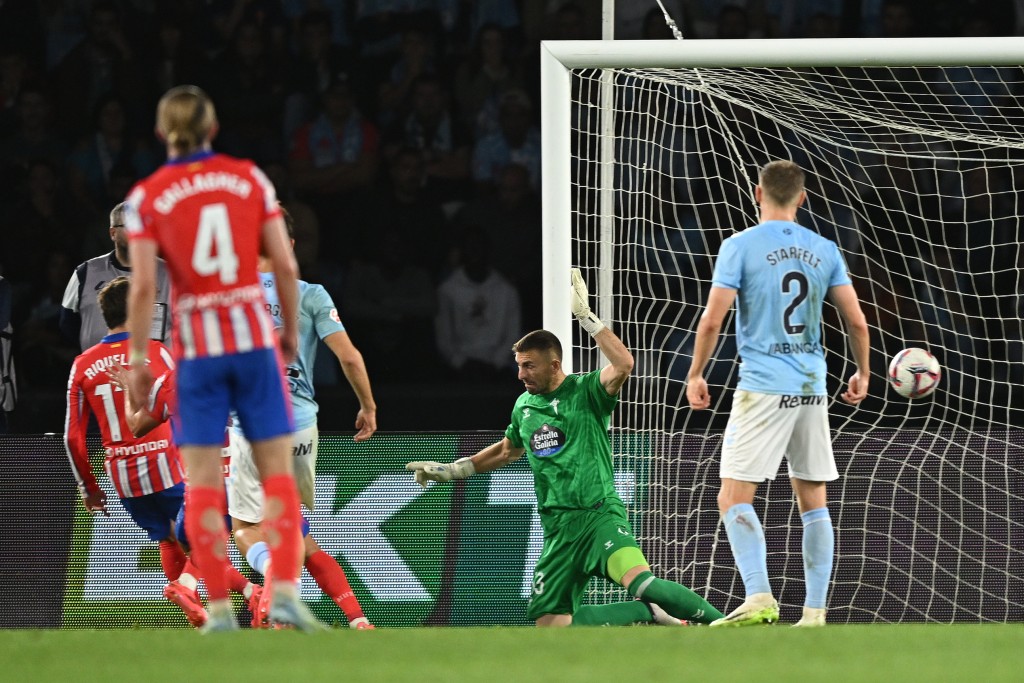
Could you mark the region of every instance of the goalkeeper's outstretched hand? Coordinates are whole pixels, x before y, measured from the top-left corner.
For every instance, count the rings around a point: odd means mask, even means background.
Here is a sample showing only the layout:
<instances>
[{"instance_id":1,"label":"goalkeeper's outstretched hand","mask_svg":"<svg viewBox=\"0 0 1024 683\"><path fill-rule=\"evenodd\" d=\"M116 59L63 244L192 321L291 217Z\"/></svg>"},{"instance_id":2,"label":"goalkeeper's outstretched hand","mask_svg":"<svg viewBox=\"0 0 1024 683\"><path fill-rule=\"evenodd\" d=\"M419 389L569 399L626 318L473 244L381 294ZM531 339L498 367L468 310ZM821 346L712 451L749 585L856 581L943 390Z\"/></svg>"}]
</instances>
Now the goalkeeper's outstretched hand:
<instances>
[{"instance_id":1,"label":"goalkeeper's outstretched hand","mask_svg":"<svg viewBox=\"0 0 1024 683\"><path fill-rule=\"evenodd\" d=\"M589 293L579 268L571 268L571 311L585 331L594 336L606 327L601 321L591 310L589 304Z\"/></svg>"},{"instance_id":2,"label":"goalkeeper's outstretched hand","mask_svg":"<svg viewBox=\"0 0 1024 683\"><path fill-rule=\"evenodd\" d=\"M469 458L462 458L449 464L440 463L431 461L416 461L407 463L406 469L415 472L415 481L423 487L427 486L428 481L446 482L455 479L464 479L476 473L475 467Z\"/></svg>"}]
</instances>

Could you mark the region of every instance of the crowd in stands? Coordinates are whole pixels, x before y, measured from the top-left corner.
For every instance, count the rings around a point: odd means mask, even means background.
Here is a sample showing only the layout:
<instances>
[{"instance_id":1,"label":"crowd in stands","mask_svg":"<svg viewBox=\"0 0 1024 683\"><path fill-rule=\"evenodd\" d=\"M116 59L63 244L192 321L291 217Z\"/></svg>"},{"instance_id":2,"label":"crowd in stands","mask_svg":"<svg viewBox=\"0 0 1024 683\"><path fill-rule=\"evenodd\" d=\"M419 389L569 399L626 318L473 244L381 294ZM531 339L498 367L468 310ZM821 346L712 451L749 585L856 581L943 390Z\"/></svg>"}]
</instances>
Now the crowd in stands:
<instances>
[{"instance_id":1,"label":"crowd in stands","mask_svg":"<svg viewBox=\"0 0 1024 683\"><path fill-rule=\"evenodd\" d=\"M377 384L454 377L453 381L516 380L510 342L541 325L540 87L538 40L601 38L601 3L588 0L53 0L0 3L0 275L9 283L14 352L21 392L62 392L78 342L61 334L58 321L64 289L76 264L111 250L108 215L133 184L164 162L162 147L153 135L155 101L172 85L191 82L210 93L222 126L214 145L218 151L252 159L266 171L296 223L296 251L303 278L326 285ZM662 4L686 38L804 37L1015 34L1018 18L1014 0L859 0L664 0ZM658 2L616 2L616 39L674 37ZM337 381L337 370L324 368L322 381Z\"/></svg>"}]
</instances>

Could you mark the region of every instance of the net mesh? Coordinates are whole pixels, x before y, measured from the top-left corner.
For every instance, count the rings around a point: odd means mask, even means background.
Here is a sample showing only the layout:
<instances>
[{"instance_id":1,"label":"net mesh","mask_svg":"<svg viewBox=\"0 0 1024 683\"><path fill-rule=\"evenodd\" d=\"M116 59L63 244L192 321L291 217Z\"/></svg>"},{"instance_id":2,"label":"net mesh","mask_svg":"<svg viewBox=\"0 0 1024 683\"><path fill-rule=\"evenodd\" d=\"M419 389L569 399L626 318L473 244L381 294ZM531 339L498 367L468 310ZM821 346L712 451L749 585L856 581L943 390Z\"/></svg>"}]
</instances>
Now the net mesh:
<instances>
[{"instance_id":1,"label":"net mesh","mask_svg":"<svg viewBox=\"0 0 1024 683\"><path fill-rule=\"evenodd\" d=\"M572 71L573 259L591 283L611 272L611 324L637 358L634 376L627 384L612 429L649 434L650 450L628 465L645 473L638 535L655 571L704 592L722 610L737 606L744 593L717 515L718 453L738 370L731 316L705 374L712 392L712 410L693 413L686 404L685 384L696 327L707 294L715 256L724 238L759 221L752 193L759 168L772 159L793 159L808 172L807 200L797 220L839 243L871 326L873 378L870 397L855 410L838 399L854 369L838 314L827 304L823 324L835 450L841 478L828 489L837 543L830 621L1003 621L1024 619L1024 353L1021 297L1022 232L1019 221L1024 175L1024 75L1018 67L844 68L582 69ZM781 477L760 488L756 506L768 538L769 572L785 618L798 616L804 590L799 517L784 470ZM937 393L911 402L885 386L887 360L910 345L929 349L941 361L944 375ZM601 361L586 335L574 339L574 368L589 371ZM601 202L604 173L611 172L614 202ZM595 584L591 600L612 599L614 592ZM610 107L602 97L602 76L612 82ZM612 145L614 162L602 163L604 145Z\"/></svg>"}]
</instances>

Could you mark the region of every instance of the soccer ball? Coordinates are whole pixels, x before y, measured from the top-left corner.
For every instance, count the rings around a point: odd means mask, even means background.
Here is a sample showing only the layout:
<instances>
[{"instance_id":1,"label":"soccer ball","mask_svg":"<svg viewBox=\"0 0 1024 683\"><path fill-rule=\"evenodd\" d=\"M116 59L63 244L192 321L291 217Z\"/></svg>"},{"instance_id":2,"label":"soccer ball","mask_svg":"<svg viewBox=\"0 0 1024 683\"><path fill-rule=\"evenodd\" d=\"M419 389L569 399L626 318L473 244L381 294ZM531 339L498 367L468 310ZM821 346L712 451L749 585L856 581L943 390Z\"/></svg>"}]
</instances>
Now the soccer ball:
<instances>
[{"instance_id":1,"label":"soccer ball","mask_svg":"<svg viewBox=\"0 0 1024 683\"><path fill-rule=\"evenodd\" d=\"M902 350L893 357L890 363L888 371L888 380L893 389L900 395L907 398L920 398L930 395L936 388L941 377L941 368L938 360L930 353L924 349L911 347Z\"/></svg>"}]
</instances>

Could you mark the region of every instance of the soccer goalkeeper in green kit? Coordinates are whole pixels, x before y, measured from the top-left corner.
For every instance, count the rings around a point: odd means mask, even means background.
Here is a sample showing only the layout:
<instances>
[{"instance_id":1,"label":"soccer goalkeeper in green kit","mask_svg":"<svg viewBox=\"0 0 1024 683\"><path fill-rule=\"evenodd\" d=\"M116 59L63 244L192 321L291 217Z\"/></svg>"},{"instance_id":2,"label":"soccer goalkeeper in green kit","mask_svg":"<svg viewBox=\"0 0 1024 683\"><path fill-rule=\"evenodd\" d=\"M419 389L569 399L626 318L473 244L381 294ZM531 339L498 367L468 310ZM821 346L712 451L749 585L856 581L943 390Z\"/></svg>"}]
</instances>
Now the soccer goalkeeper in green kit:
<instances>
[{"instance_id":1,"label":"soccer goalkeeper in green kit","mask_svg":"<svg viewBox=\"0 0 1024 683\"><path fill-rule=\"evenodd\" d=\"M654 576L632 533L625 508L615 489L611 447L607 428L621 388L633 369L633 357L618 337L590 311L587 289L578 269L572 269L572 311L584 330L591 335L609 362L603 369L584 374L565 375L561 365L562 347L556 335L542 329L529 333L511 347L526 391L517 400L503 439L470 457L447 464L419 461L406 464L423 487L430 481L444 482L494 470L527 455L532 471L544 538L543 550L535 568L528 615L538 626L655 624L678 625L686 622L709 623L724 615L687 587ZM591 576L603 577L623 587L638 600L601 605L580 605L582 597Z\"/></svg>"}]
</instances>

